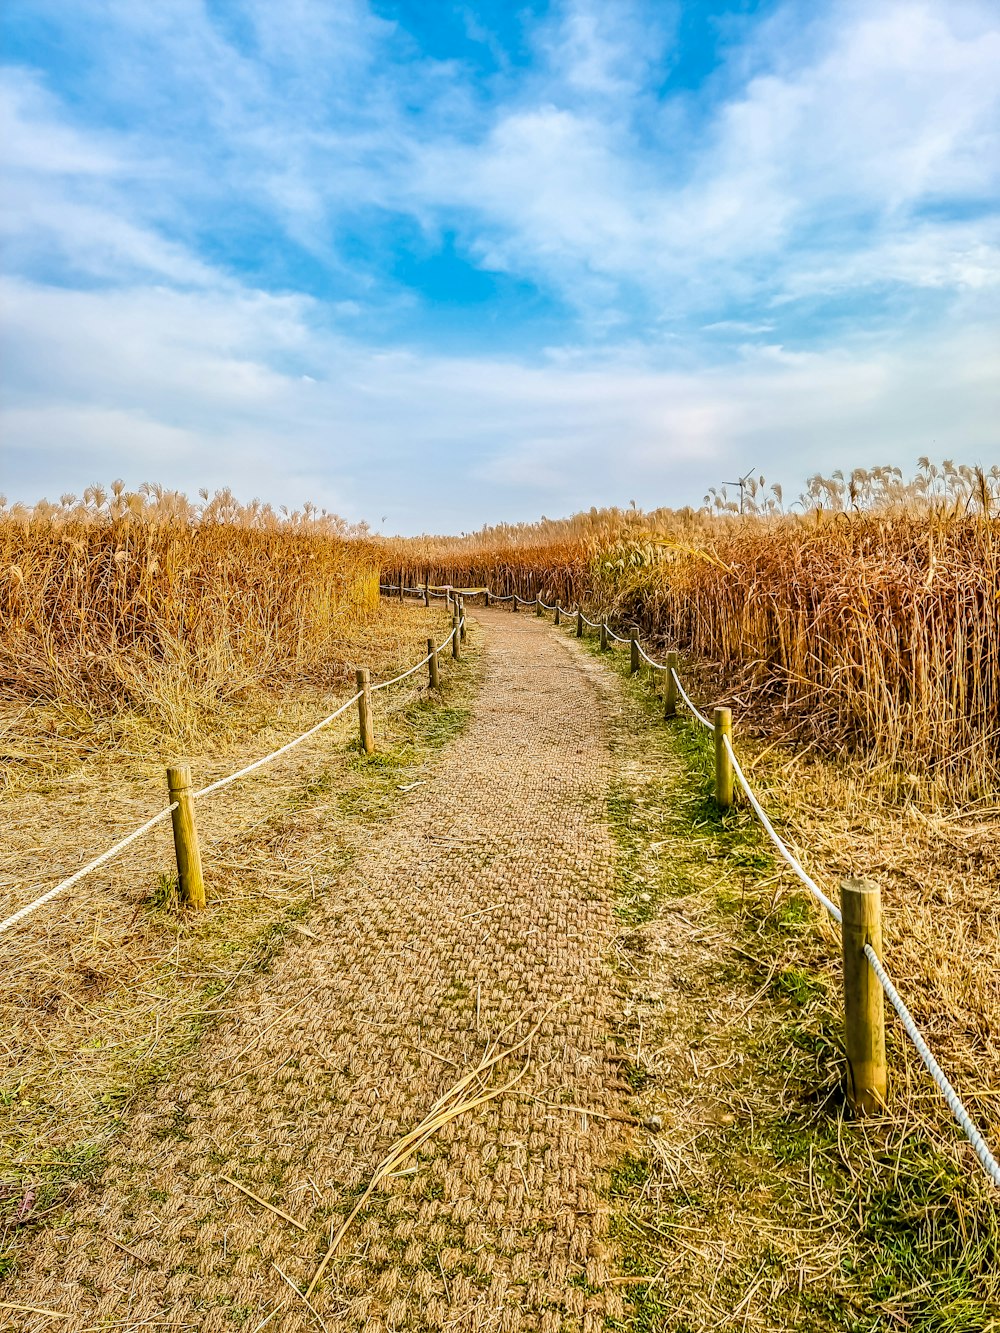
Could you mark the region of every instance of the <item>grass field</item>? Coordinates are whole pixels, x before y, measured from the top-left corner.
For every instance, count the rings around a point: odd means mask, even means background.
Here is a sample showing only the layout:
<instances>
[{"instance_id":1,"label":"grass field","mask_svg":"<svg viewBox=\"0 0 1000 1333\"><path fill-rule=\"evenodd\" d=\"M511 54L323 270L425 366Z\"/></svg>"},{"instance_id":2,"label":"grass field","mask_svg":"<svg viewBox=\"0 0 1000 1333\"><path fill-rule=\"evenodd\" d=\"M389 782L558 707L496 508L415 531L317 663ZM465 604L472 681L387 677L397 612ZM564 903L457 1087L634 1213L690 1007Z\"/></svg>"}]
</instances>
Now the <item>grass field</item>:
<instances>
[{"instance_id":1,"label":"grass field","mask_svg":"<svg viewBox=\"0 0 1000 1333\"><path fill-rule=\"evenodd\" d=\"M446 610L378 598L379 581L483 587L561 602L641 633L653 653L680 649L685 683L700 707L733 706L736 747L764 803L809 870L834 897L841 876L865 875L882 885L889 967L928 1040L994 1147L1000 1138L1000 907L1000 760L1000 474L924 463L910 480L885 470L815 481L795 512L758 482L746 489L742 517L723 493L698 511L602 511L460 538L374 539L322 514L279 515L221 494L196 506L154 487L0 512L0 890L18 906L163 806L165 763L183 750L206 783L299 734L351 693L356 665L383 679L422 657L427 635L447 633ZM740 1308L746 1327L979 1333L1000 1317L1000 1227L994 1198L910 1045L891 1026L888 1114L862 1125L843 1114L837 938L775 863L745 807L720 819L708 798L708 748L683 720L664 730L650 676L623 680L625 711L610 729L616 767L605 818L617 855L622 1044L637 1112L701 1116L686 1165L654 1139L616 1164L609 1207L626 1287L624 1330L709 1328L713 1301ZM380 700L378 755L358 758L352 712L268 775L228 789L206 807L202 828L212 910L199 918L178 909L168 826L96 876L29 933L0 935L0 1018L8 1055L0 1086L0 1271L15 1269L42 1227L71 1224L73 1200L98 1175L110 1142L156 1084L167 1081L239 995L240 976L266 971L279 950L302 947L316 895L349 891L352 860L441 746L465 726L478 689L478 629L470 632L471 661L447 671L443 697L430 701L422 673ZM598 654L593 636L583 645L625 676L626 651ZM655 1260L673 1293L641 1281ZM712 995L713 1021L699 1011L699 994Z\"/></svg>"},{"instance_id":2,"label":"grass field","mask_svg":"<svg viewBox=\"0 0 1000 1333\"><path fill-rule=\"evenodd\" d=\"M1000 469L938 468L924 460L915 476L907 481L890 468L856 473L849 478L814 478L808 493L790 510L783 509L779 490L753 483L738 515L735 502L720 494L703 511L596 511L534 525L486 529L465 539L421 539L387 546L385 564L412 581L450 582L583 605L670 647L684 649L723 672L728 696L744 711L766 715L772 738L812 744L868 762L897 792L940 803L990 798L1000 781L1000 598Z\"/></svg>"}]
</instances>

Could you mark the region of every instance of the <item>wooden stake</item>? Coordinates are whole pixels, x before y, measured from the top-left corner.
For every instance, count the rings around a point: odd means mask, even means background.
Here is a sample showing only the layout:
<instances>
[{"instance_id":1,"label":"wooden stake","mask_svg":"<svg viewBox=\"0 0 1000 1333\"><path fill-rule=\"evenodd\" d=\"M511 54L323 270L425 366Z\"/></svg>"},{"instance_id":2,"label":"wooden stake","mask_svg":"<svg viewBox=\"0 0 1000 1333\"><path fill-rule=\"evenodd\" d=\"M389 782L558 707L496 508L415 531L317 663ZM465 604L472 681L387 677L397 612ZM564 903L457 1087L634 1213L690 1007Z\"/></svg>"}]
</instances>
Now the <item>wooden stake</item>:
<instances>
[{"instance_id":1,"label":"wooden stake","mask_svg":"<svg viewBox=\"0 0 1000 1333\"><path fill-rule=\"evenodd\" d=\"M516 592L512 595L511 607L512 605L512 612L517 613L518 609L518 598Z\"/></svg>"},{"instance_id":2,"label":"wooden stake","mask_svg":"<svg viewBox=\"0 0 1000 1333\"><path fill-rule=\"evenodd\" d=\"M171 814L180 896L187 905L197 909L204 909L206 905L206 894L203 876L190 768L189 764L178 764L167 768L168 790L171 804L177 803Z\"/></svg>"},{"instance_id":3,"label":"wooden stake","mask_svg":"<svg viewBox=\"0 0 1000 1333\"><path fill-rule=\"evenodd\" d=\"M634 627L630 631L630 674L637 674L640 669L640 661L638 635L638 629Z\"/></svg>"},{"instance_id":4,"label":"wooden stake","mask_svg":"<svg viewBox=\"0 0 1000 1333\"><path fill-rule=\"evenodd\" d=\"M490 599L491 595L489 589L485 589L484 592L484 604L486 608L490 608Z\"/></svg>"},{"instance_id":5,"label":"wooden stake","mask_svg":"<svg viewBox=\"0 0 1000 1333\"><path fill-rule=\"evenodd\" d=\"M583 614L581 609L578 609L576 615L576 638L582 638L584 634L584 627Z\"/></svg>"},{"instance_id":6,"label":"wooden stake","mask_svg":"<svg viewBox=\"0 0 1000 1333\"><path fill-rule=\"evenodd\" d=\"M452 651L453 659L457 661L461 659L461 634L459 630L460 618L460 614L456 607L454 619L454 632L452 638Z\"/></svg>"},{"instance_id":7,"label":"wooden stake","mask_svg":"<svg viewBox=\"0 0 1000 1333\"><path fill-rule=\"evenodd\" d=\"M734 778L731 760L723 740L728 737L731 743L732 731L732 714L728 707L715 708L713 715L715 744L715 768L716 802L719 810L727 810L733 805Z\"/></svg>"},{"instance_id":8,"label":"wooden stake","mask_svg":"<svg viewBox=\"0 0 1000 1333\"><path fill-rule=\"evenodd\" d=\"M601 651L606 651L608 647L608 629L606 621L602 621L600 628L599 646Z\"/></svg>"},{"instance_id":9,"label":"wooden stake","mask_svg":"<svg viewBox=\"0 0 1000 1333\"><path fill-rule=\"evenodd\" d=\"M557 600L555 608L554 617L554 622L556 626L560 625L561 621L561 612L560 607Z\"/></svg>"},{"instance_id":10,"label":"wooden stake","mask_svg":"<svg viewBox=\"0 0 1000 1333\"><path fill-rule=\"evenodd\" d=\"M423 595L424 599L424 603L425 607L430 608L430 594L428 586L425 584Z\"/></svg>"},{"instance_id":11,"label":"wooden stake","mask_svg":"<svg viewBox=\"0 0 1000 1333\"><path fill-rule=\"evenodd\" d=\"M678 655L677 651L667 652L666 660L667 666L664 701L664 718L669 719L676 716L677 690L674 673L677 669Z\"/></svg>"},{"instance_id":12,"label":"wooden stake","mask_svg":"<svg viewBox=\"0 0 1000 1333\"><path fill-rule=\"evenodd\" d=\"M466 639L467 628L465 616L464 603L464 595L459 601L460 636L463 643Z\"/></svg>"},{"instance_id":13,"label":"wooden stake","mask_svg":"<svg viewBox=\"0 0 1000 1333\"><path fill-rule=\"evenodd\" d=\"M543 609L540 598L536 595L535 602L535 613L537 617L542 617L543 613Z\"/></svg>"},{"instance_id":14,"label":"wooden stake","mask_svg":"<svg viewBox=\"0 0 1000 1333\"><path fill-rule=\"evenodd\" d=\"M851 1108L859 1115L873 1114L883 1109L886 1103L887 1077L884 1020L884 994L864 952L864 945L869 944L880 959L882 955L881 905L879 885L865 879L844 879L841 884L844 1001L845 1005L846 1091Z\"/></svg>"},{"instance_id":15,"label":"wooden stake","mask_svg":"<svg viewBox=\"0 0 1000 1333\"><path fill-rule=\"evenodd\" d=\"M359 668L356 673L357 689L361 692L358 699L359 715L359 734L361 750L366 754L373 753L374 747L373 719L370 686L370 673L368 668Z\"/></svg>"},{"instance_id":16,"label":"wooden stake","mask_svg":"<svg viewBox=\"0 0 1000 1333\"><path fill-rule=\"evenodd\" d=\"M438 689L440 685L440 675L437 649L434 638L428 638L427 642L429 658L429 687L432 689Z\"/></svg>"}]
</instances>

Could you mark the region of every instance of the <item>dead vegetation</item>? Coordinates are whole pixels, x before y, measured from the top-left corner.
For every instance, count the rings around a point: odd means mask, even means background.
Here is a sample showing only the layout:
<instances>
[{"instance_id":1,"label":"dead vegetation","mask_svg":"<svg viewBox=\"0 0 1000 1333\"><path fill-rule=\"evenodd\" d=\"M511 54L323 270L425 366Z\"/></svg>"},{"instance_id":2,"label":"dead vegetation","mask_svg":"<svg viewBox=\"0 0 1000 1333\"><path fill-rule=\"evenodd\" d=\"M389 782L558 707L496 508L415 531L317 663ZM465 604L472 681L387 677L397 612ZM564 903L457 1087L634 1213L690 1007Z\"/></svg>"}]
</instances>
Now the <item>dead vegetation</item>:
<instances>
[{"instance_id":1,"label":"dead vegetation","mask_svg":"<svg viewBox=\"0 0 1000 1333\"><path fill-rule=\"evenodd\" d=\"M531 527L489 529L465 539L425 540L389 546L385 561L411 580L448 581L590 608L751 681L756 702L774 704L801 739L868 761L930 801L981 799L997 788L1000 704L1000 472L922 462L914 478L905 481L896 469L858 470L848 478L815 478L792 510L783 511L780 490L751 481L740 506L722 493L701 511L598 511Z\"/></svg>"},{"instance_id":2,"label":"dead vegetation","mask_svg":"<svg viewBox=\"0 0 1000 1333\"><path fill-rule=\"evenodd\" d=\"M19 926L0 936L0 1030L0 1276L12 1266L38 1227L54 1216L100 1167L107 1146L151 1087L169 1077L225 1011L242 978L268 968L277 950L306 929L299 924L325 890L331 869L348 867L372 822L386 817L410 783L420 783L423 763L463 722L464 673L448 665L442 702L429 702L422 674L377 697L376 722L381 754L363 764L356 753L356 712L291 754L203 803L199 816L211 911L196 915L178 910L169 825L161 828ZM164 804L163 754L137 718L108 745L103 731L83 757L72 752L23 706L17 733L24 756L2 802L0 917L27 901ZM256 691L229 709L191 757L195 772L208 781L298 735L349 692L335 684L281 695ZM375 679L388 677L423 655L428 632L444 637L445 617L436 607L425 615L387 605L341 648L344 663L368 663Z\"/></svg>"},{"instance_id":3,"label":"dead vegetation","mask_svg":"<svg viewBox=\"0 0 1000 1333\"><path fill-rule=\"evenodd\" d=\"M153 485L131 494L116 482L110 495L92 487L82 501L66 495L60 505L0 507L0 700L49 702L87 731L87 722L132 712L180 736L211 726L213 711L255 688L329 683L343 659L341 644L374 610L378 601L378 562L362 536L350 540L342 522L312 511L282 516L261 505L239 506L226 491L198 505Z\"/></svg>"},{"instance_id":4,"label":"dead vegetation","mask_svg":"<svg viewBox=\"0 0 1000 1333\"><path fill-rule=\"evenodd\" d=\"M720 818L711 799L711 755L702 731L681 719L665 728L646 679L635 678L614 738L618 774L608 813L620 850L619 969L629 992L620 1033L623 1067L652 1137L620 1161L614 1177L615 1231L628 1284L627 1333L846 1329L874 1333L897 1327L929 1333L978 1333L1000 1327L1000 1217L994 1191L908 1040L890 1017L890 1103L884 1116L854 1121L844 1103L839 938L822 912L781 867L745 807ZM825 888L834 893L841 874L876 877L884 888L887 962L927 1037L993 1145L1000 1141L1000 1060L992 1037L1000 1010L995 964L1000 945L997 860L986 809L957 818L880 805L850 766L768 750L745 735L736 739L767 806ZM716 697L705 674L696 683L700 702ZM625 674L624 653L609 659Z\"/></svg>"}]
</instances>

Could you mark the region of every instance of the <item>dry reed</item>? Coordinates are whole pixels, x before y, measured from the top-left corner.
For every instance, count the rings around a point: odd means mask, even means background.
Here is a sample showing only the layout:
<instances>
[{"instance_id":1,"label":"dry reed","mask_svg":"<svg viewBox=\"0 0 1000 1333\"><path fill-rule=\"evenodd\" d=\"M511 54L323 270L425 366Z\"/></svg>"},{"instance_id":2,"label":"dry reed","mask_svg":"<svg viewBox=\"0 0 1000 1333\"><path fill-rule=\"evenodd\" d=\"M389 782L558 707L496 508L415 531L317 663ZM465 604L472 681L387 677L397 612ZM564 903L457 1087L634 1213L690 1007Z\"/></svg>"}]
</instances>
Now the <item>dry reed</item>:
<instances>
[{"instance_id":1,"label":"dry reed","mask_svg":"<svg viewBox=\"0 0 1000 1333\"><path fill-rule=\"evenodd\" d=\"M339 640L377 605L378 564L369 543L333 517L313 511L281 516L258 504L240 507L226 491L199 505L151 485L129 495L117 482L109 495L93 487L81 501L66 495L59 507L43 502L33 508L0 506L0 698L59 701L103 716L124 708L169 723L211 709L254 685L327 679Z\"/></svg>"},{"instance_id":2,"label":"dry reed","mask_svg":"<svg viewBox=\"0 0 1000 1333\"><path fill-rule=\"evenodd\" d=\"M426 578L588 607L722 668L745 696L782 710L785 726L836 751L866 755L880 765L900 790L961 799L993 791L1000 777L996 748L1000 723L1000 472L921 462L918 474L907 482L896 469L859 470L849 477L813 478L797 513L783 511L780 487L765 488L763 478L748 483L740 505L722 492L708 497L703 511L596 511L531 527L490 529L463 539L421 539L388 547L384 563L412 582Z\"/></svg>"}]
</instances>

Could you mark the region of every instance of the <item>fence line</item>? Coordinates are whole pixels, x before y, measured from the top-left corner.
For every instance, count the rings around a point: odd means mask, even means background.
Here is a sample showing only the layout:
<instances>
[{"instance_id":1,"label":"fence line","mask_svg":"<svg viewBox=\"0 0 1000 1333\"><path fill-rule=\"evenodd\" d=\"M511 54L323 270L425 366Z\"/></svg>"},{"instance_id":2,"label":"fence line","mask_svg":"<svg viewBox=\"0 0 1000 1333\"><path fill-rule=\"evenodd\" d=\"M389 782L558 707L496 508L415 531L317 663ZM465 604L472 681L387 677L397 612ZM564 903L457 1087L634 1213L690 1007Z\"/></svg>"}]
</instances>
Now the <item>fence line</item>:
<instances>
[{"instance_id":1,"label":"fence line","mask_svg":"<svg viewBox=\"0 0 1000 1333\"><path fill-rule=\"evenodd\" d=\"M841 927L846 938L842 911L816 883L778 834L749 783L734 751L730 737L720 724L724 713L728 727L729 709L717 709L715 724L698 710L687 693L675 668L671 664L658 662L643 649L636 636L622 637L609 628L606 619L595 622L583 615L581 608L563 608L559 602L547 604L539 597L524 599L513 593L514 601L558 612L559 616L579 616L583 624L601 630L603 647L607 639L633 644L633 672L639 657L655 670L668 673L681 697L695 719L704 727L715 732L717 748L717 794L720 780L718 762L720 751L725 756L758 821L782 858L807 889ZM879 985L880 991L888 998L929 1074L943 1096L957 1123L971 1145L984 1172L994 1185L1000 1188L1000 1165L928 1046L874 948L866 939L861 951ZM511 600L510 596L502 598L482 589L490 601ZM845 944L845 992L847 975L847 948ZM850 1005L850 997L845 994L845 1001ZM847 1024L853 1022L849 1011ZM848 1088L851 1099L855 1090Z\"/></svg>"},{"instance_id":2,"label":"fence line","mask_svg":"<svg viewBox=\"0 0 1000 1333\"><path fill-rule=\"evenodd\" d=\"M177 806L176 802L167 806L151 819L69 877L30 903L20 909L0 923L0 933L9 928L41 906L117 855L133 842L168 817Z\"/></svg>"},{"instance_id":3,"label":"fence line","mask_svg":"<svg viewBox=\"0 0 1000 1333\"><path fill-rule=\"evenodd\" d=\"M167 806L156 815L73 874L0 922L0 935L4 932L117 855L172 814L179 807L176 801ZM362 698L362 691L358 691L335 711L296 738L234 773L226 776L190 794L191 800L204 798L282 756L328 726ZM385 689L402 681L430 662L432 654L428 653L421 661L396 677L371 687L373 691ZM447 647L464 623L464 616L437 648L436 653Z\"/></svg>"}]
</instances>

